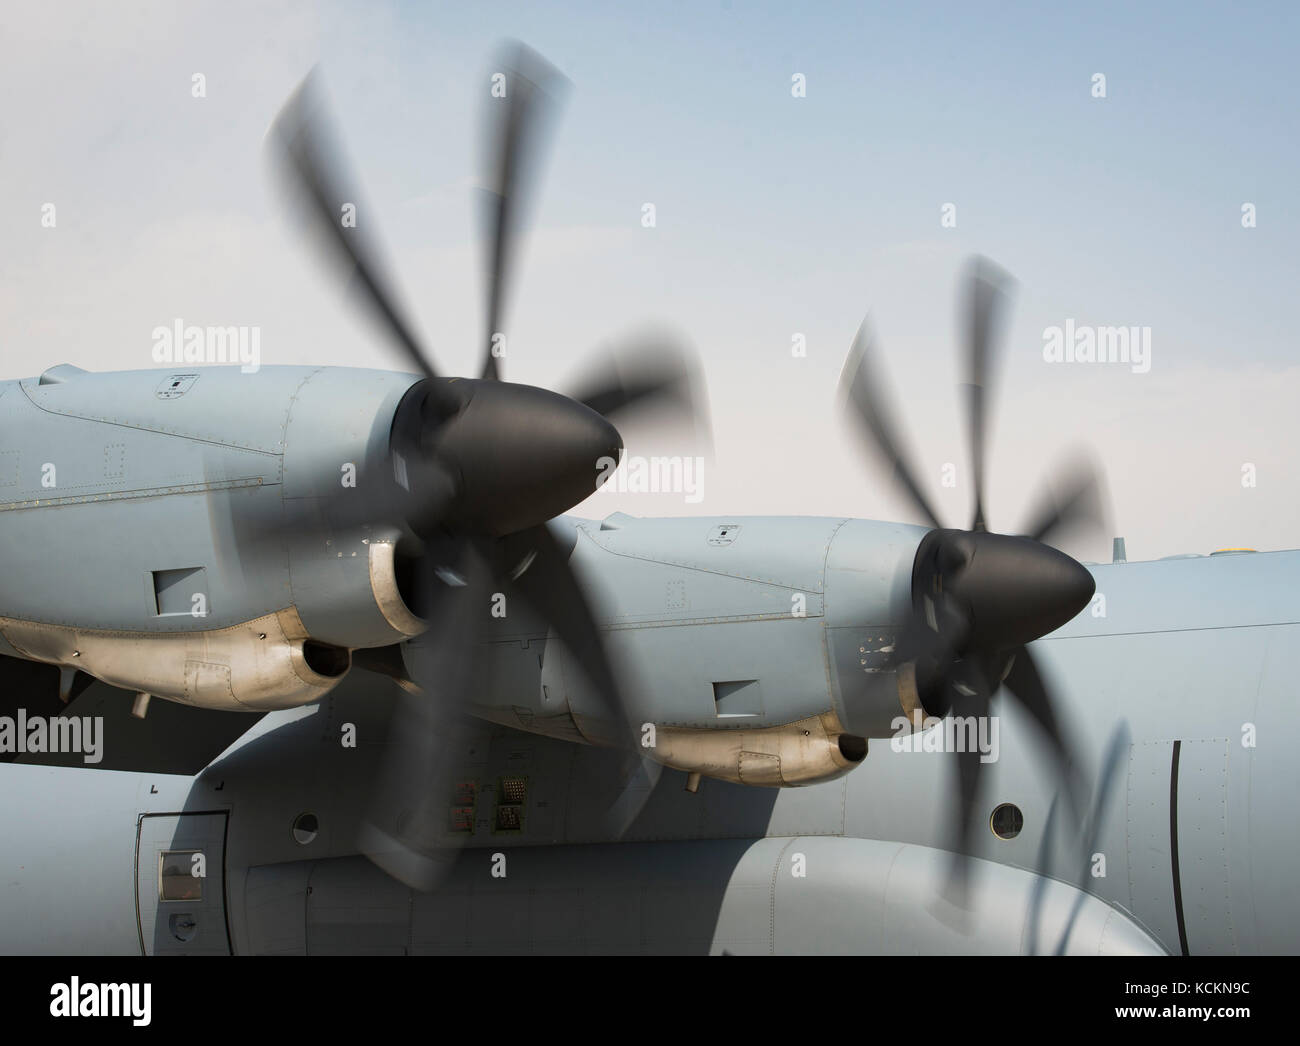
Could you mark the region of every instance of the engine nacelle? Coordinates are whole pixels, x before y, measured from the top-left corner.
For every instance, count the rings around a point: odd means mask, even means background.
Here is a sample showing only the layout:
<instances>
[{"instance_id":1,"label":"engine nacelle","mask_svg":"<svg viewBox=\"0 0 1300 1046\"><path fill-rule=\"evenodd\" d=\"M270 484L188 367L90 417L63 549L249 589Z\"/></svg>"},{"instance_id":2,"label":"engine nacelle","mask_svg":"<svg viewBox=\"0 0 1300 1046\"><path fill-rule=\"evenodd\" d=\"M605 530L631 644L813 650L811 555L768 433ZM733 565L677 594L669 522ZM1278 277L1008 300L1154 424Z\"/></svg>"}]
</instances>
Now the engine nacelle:
<instances>
[{"instance_id":1,"label":"engine nacelle","mask_svg":"<svg viewBox=\"0 0 1300 1046\"><path fill-rule=\"evenodd\" d=\"M171 374L155 371L92 373L57 367L40 378L0 384L0 573L5 579L0 625L0 651L91 675L121 688L208 708L257 710L296 707L322 697L350 667L349 649L396 644L423 628L402 597L396 529L358 526L341 532L320 513L342 486L365 500L390 468L389 439L397 406L417 379L412 375L334 368L265 367L255 373L213 366ZM32 555L32 549L77 549L76 569L50 570L50 555Z\"/></svg>"},{"instance_id":2,"label":"engine nacelle","mask_svg":"<svg viewBox=\"0 0 1300 1046\"><path fill-rule=\"evenodd\" d=\"M656 728L653 758L665 765L683 771L752 786L783 787L813 784L840 777L858 765L868 753L866 740L846 733L833 711L785 725L753 729L695 729L662 727Z\"/></svg>"},{"instance_id":3,"label":"engine nacelle","mask_svg":"<svg viewBox=\"0 0 1300 1046\"><path fill-rule=\"evenodd\" d=\"M144 634L116 633L0 618L0 630L10 645L23 657L81 671L120 688L208 709L254 711L295 707L318 700L342 679L352 664L349 650L310 639L296 611L290 608L231 627L209 631Z\"/></svg>"},{"instance_id":4,"label":"engine nacelle","mask_svg":"<svg viewBox=\"0 0 1300 1046\"><path fill-rule=\"evenodd\" d=\"M846 730L856 735L876 738L895 736L900 715L914 721L921 708L911 665L893 666L894 645L902 624L911 616L911 581L916 550L927 531L921 527L853 520L839 529L826 558L826 647L832 673L835 708Z\"/></svg>"},{"instance_id":5,"label":"engine nacelle","mask_svg":"<svg viewBox=\"0 0 1300 1046\"><path fill-rule=\"evenodd\" d=\"M313 638L351 648L384 646L402 641L423 631L424 623L405 605L395 549L401 532L393 527L352 527L338 531L309 509L314 504L327 505L343 497L370 498L392 471L390 438L395 416L413 381L409 375L323 368L297 389L286 426L282 495L289 520L297 520L299 533L285 533L292 601Z\"/></svg>"}]
</instances>

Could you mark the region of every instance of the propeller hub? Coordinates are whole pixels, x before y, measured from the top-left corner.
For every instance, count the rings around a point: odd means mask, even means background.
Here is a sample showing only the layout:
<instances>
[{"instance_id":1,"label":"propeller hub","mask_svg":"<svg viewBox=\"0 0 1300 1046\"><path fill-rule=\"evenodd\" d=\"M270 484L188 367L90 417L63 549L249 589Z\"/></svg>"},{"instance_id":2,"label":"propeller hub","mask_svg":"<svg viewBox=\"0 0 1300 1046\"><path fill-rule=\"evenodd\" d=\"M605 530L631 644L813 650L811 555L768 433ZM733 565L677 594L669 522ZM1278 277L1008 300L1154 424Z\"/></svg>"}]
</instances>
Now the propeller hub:
<instances>
[{"instance_id":1,"label":"propeller hub","mask_svg":"<svg viewBox=\"0 0 1300 1046\"><path fill-rule=\"evenodd\" d=\"M990 651L1009 650L1049 634L1073 618L1089 603L1095 590L1095 578L1078 561L1056 549L1029 538L978 531L935 530L923 539L914 562L913 581L914 603L925 597L951 596L964 611L967 625L963 648Z\"/></svg>"},{"instance_id":2,"label":"propeller hub","mask_svg":"<svg viewBox=\"0 0 1300 1046\"><path fill-rule=\"evenodd\" d=\"M458 380L451 383L462 402L461 410L437 430L431 450L458 475L459 493L448 519L455 525L475 532L499 536L532 527L567 511L593 493L599 480L622 459L623 443L617 428L594 410L568 397L537 387L490 380Z\"/></svg>"}]
</instances>

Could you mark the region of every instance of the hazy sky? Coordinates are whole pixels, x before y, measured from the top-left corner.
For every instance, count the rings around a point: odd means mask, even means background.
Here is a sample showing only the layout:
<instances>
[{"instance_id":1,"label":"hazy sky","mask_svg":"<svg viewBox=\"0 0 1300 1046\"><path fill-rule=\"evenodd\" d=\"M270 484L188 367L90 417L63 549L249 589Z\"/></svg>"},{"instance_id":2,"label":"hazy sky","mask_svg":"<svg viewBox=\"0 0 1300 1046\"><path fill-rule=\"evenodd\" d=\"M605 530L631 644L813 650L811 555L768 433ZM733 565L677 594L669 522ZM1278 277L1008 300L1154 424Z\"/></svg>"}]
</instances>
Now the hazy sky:
<instances>
[{"instance_id":1,"label":"hazy sky","mask_svg":"<svg viewBox=\"0 0 1300 1046\"><path fill-rule=\"evenodd\" d=\"M505 36L525 39L573 80L546 169L509 316L508 379L560 388L599 341L653 318L690 335L708 373L716 446L699 505L677 496L598 495L584 514L828 514L911 519L885 473L861 460L836 408L835 383L856 327L870 309L918 466L947 521L965 526L969 515L954 308L963 258L986 253L1020 280L990 435L989 518L994 529L1016 529L1056 464L1072 447L1090 447L1108 472L1113 523L1135 559L1242 544L1267 549L1296 546L1300 376L1294 337L1300 159L1300 13L1289 5L998 5L811 5L788 3L528 4L8 4L0 34L0 378L28 377L62 361L97 370L151 367L152 328L173 322L261 326L263 362L401 366L285 221L267 173L261 139L285 97L317 61L412 313L446 373L477 373L484 297L473 188L494 49ZM1043 330L1066 323L1151 328L1151 368L1043 361ZM940 488L944 463L957 464L958 487ZM956 205L957 228L940 227L945 203ZM56 228L41 227L43 204L56 204ZM1242 487L1243 464L1257 467L1257 487ZM191 97L193 74L206 77L206 98ZM1106 75L1106 98L1093 98L1093 74ZM642 227L643 204L656 205L656 227ZM807 358L791 356L794 334L806 337ZM1107 558L1108 540L1074 551ZM1242 228L1245 203L1254 204L1257 227ZM806 77L806 97L792 97L793 75Z\"/></svg>"}]
</instances>

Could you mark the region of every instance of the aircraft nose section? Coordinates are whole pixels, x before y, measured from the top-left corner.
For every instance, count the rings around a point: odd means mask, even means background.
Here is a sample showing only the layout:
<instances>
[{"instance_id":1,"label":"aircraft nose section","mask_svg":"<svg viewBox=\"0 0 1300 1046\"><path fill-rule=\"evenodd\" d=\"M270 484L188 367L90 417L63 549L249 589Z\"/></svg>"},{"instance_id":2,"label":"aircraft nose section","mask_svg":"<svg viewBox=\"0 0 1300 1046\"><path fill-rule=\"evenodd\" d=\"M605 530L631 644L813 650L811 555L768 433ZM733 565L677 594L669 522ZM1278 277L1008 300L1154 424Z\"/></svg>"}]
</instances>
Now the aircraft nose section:
<instances>
[{"instance_id":1,"label":"aircraft nose section","mask_svg":"<svg viewBox=\"0 0 1300 1046\"><path fill-rule=\"evenodd\" d=\"M1066 553L1028 538L980 532L963 532L951 535L940 552L940 566L945 578L944 587L969 607L971 614L971 639L977 646L1003 649L1021 645L1054 631L1070 620L1089 603L1095 590L1095 580L1089 571Z\"/></svg>"},{"instance_id":2,"label":"aircraft nose section","mask_svg":"<svg viewBox=\"0 0 1300 1046\"><path fill-rule=\"evenodd\" d=\"M501 535L528 528L567 511L593 493L599 480L620 460L624 444L618 430L601 415L582 404L554 392L530 386L494 381L464 381L461 395L469 394L462 410L447 425L438 445L439 453L458 468L462 482L456 521L476 531Z\"/></svg>"}]
</instances>

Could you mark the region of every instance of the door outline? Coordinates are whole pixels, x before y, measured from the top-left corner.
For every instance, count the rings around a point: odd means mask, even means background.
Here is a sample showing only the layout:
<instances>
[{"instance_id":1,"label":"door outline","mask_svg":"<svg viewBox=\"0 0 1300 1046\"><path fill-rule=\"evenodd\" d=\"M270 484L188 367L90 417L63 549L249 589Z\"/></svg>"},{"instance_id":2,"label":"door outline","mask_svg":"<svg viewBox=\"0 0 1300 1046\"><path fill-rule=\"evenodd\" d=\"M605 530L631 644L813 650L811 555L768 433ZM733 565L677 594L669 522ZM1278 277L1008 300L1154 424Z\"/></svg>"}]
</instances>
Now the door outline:
<instances>
[{"instance_id":1,"label":"door outline","mask_svg":"<svg viewBox=\"0 0 1300 1046\"><path fill-rule=\"evenodd\" d=\"M222 816L222 822L220 867L222 874L222 913L228 954L234 954L230 929L230 906L229 875L226 863L229 829L229 809L211 810L155 811L138 814L135 850L133 866L133 889L136 911L137 937L141 956L147 956L143 935L139 882L140 870L140 850L145 818L168 817L180 819L192 816Z\"/></svg>"}]
</instances>

